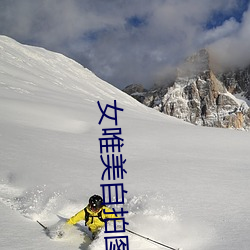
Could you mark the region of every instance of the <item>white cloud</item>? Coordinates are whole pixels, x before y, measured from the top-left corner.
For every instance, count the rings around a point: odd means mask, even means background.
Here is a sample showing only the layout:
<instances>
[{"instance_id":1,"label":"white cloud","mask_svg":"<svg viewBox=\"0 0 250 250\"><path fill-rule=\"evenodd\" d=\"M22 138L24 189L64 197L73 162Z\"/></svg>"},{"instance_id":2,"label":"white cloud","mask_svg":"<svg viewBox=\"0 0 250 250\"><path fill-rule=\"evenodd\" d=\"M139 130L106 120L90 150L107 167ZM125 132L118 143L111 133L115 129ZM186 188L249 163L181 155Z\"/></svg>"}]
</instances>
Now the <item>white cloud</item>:
<instances>
[{"instance_id":1,"label":"white cloud","mask_svg":"<svg viewBox=\"0 0 250 250\"><path fill-rule=\"evenodd\" d=\"M212 42L217 41L224 38L232 35L233 34L237 33L238 29L240 28L240 24L233 18L229 18L231 19L225 21L222 25L215 28L209 30L205 30L203 34L201 35L200 39L200 43L203 44L211 44Z\"/></svg>"},{"instance_id":2,"label":"white cloud","mask_svg":"<svg viewBox=\"0 0 250 250\"><path fill-rule=\"evenodd\" d=\"M221 39L216 40L215 42L211 44L210 49L216 57L217 62L226 66L247 66L250 62L250 58L249 54L250 48L250 9L245 12L241 23L239 23L237 28L231 33Z\"/></svg>"}]
</instances>

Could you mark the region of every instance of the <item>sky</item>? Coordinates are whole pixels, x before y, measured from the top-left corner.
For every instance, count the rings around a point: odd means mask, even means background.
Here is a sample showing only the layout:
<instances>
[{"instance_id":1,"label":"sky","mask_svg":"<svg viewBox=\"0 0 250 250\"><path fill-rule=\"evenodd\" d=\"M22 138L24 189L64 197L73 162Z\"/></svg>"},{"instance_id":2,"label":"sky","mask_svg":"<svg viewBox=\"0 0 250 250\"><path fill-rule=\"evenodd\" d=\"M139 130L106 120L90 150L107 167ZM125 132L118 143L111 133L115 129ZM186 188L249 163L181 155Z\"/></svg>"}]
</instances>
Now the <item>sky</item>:
<instances>
[{"instance_id":1,"label":"sky","mask_svg":"<svg viewBox=\"0 0 250 250\"><path fill-rule=\"evenodd\" d=\"M175 67L185 58L200 49L209 47L218 61L224 64L247 65L250 61L249 55L250 45L250 17L249 0L162 0L74 0L70 1L64 0L46 0L42 1L24 0L0 0L0 34L9 36L22 43L39 46L61 53L75 60L92 71L98 76L121 89L132 83L140 83L149 88L154 83L164 82Z\"/></svg>"}]
</instances>

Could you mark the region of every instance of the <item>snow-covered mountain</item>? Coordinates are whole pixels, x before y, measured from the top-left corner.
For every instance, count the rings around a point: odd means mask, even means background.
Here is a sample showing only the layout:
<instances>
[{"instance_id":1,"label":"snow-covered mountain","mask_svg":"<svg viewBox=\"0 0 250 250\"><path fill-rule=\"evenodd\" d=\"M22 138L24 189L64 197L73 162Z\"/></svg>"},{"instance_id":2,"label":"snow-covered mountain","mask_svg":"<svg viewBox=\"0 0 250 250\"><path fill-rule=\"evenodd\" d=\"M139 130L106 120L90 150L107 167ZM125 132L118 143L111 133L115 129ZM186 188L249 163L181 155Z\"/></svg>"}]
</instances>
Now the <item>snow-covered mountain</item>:
<instances>
[{"instance_id":1,"label":"snow-covered mountain","mask_svg":"<svg viewBox=\"0 0 250 250\"><path fill-rule=\"evenodd\" d=\"M250 245L249 232L250 204L249 197L250 193L249 148L250 134L242 131L217 129L195 126L142 105L131 97L98 78L91 72L65 56L39 48L22 45L8 37L0 36L0 203L1 221L0 248L6 250L21 249L68 249L96 250L105 249L104 237L105 233L101 233L100 238L91 244L83 235L84 223L68 230L64 238L52 240L45 235L40 226L36 223L37 219L52 228L59 220L58 215L68 218L84 207L88 201L89 196L95 193L101 194L102 175L104 167L101 161L99 139L102 135L102 129L113 126L113 122L106 119L99 125L101 114L96 101L100 101L101 105L117 103L124 111L118 114L118 124L122 131L124 141L123 156L127 161L124 165L127 173L122 181L127 191L124 209L129 212L125 217L129 224L126 228L175 248L180 247L186 250L233 250L237 249L248 250ZM137 250L163 249L162 247L135 235L129 234L130 249Z\"/></svg>"},{"instance_id":2,"label":"snow-covered mountain","mask_svg":"<svg viewBox=\"0 0 250 250\"><path fill-rule=\"evenodd\" d=\"M138 89L138 86L131 85L124 89L124 92L128 93L147 106L155 108L161 112L181 119L194 124L212 127L217 127L243 129L249 129L250 125L250 110L248 104L250 101L246 98L249 98L250 83L249 79L249 68L241 70L229 71L222 73L217 71L213 67L208 50L204 49L191 56L178 68L176 78L172 85L153 87L150 91Z\"/></svg>"}]
</instances>

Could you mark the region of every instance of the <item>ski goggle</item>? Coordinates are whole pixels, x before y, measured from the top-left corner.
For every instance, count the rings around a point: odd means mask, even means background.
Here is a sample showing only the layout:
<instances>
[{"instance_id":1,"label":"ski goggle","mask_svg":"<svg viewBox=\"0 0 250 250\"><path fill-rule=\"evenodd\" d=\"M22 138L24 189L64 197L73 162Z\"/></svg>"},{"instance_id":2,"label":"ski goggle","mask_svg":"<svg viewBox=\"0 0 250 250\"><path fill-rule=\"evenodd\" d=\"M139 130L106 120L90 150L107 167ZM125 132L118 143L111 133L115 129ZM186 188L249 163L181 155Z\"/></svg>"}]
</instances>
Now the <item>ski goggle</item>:
<instances>
[{"instance_id":1,"label":"ski goggle","mask_svg":"<svg viewBox=\"0 0 250 250\"><path fill-rule=\"evenodd\" d=\"M97 206L94 204L89 206L91 210L95 212L99 210L100 210L101 207Z\"/></svg>"}]
</instances>

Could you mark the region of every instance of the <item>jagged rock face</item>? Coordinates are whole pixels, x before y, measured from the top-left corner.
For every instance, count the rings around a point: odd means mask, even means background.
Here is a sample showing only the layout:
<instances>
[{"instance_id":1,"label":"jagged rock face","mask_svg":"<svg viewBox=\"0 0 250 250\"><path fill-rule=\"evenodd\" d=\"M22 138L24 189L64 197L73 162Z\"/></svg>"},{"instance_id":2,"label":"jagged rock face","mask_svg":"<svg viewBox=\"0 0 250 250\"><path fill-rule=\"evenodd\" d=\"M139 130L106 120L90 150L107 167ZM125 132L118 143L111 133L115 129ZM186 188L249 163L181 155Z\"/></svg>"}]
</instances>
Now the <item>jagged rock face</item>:
<instances>
[{"instance_id":1,"label":"jagged rock face","mask_svg":"<svg viewBox=\"0 0 250 250\"><path fill-rule=\"evenodd\" d=\"M146 105L166 114L179 118L197 125L216 127L243 129L248 129L250 126L250 110L248 106L245 102L234 97L231 93L236 93L237 88L242 91L241 85L248 86L249 82L249 73L242 71L234 75L240 76L238 75L244 76L245 81L241 77L234 78L237 83L233 82L232 77L229 73L220 75L223 79L230 79L225 84L216 77L209 65L209 55L206 50L202 50L186 60L182 66L178 70L177 78L171 87L154 88L149 91L140 92L140 101Z\"/></svg>"},{"instance_id":2,"label":"jagged rock face","mask_svg":"<svg viewBox=\"0 0 250 250\"><path fill-rule=\"evenodd\" d=\"M226 90L221 83L210 77L205 80L200 78L187 79L183 78L176 81L173 87L171 87L162 99L161 108L163 112L169 115L177 117L194 124L214 127L241 128L246 128L249 126L247 118L248 114L248 107L244 102L240 103L229 93Z\"/></svg>"},{"instance_id":3,"label":"jagged rock face","mask_svg":"<svg viewBox=\"0 0 250 250\"><path fill-rule=\"evenodd\" d=\"M123 91L128 94L130 95L135 93L137 92L139 93L144 92L146 91L143 86L142 84L132 84L128 86L123 90Z\"/></svg>"},{"instance_id":4,"label":"jagged rock face","mask_svg":"<svg viewBox=\"0 0 250 250\"><path fill-rule=\"evenodd\" d=\"M128 86L123 89L124 92L132 96L137 100L140 102L143 102L145 98L144 96L147 91L143 86L144 85L138 84L132 84Z\"/></svg>"},{"instance_id":5,"label":"jagged rock face","mask_svg":"<svg viewBox=\"0 0 250 250\"><path fill-rule=\"evenodd\" d=\"M249 101L250 99L250 66L249 66L244 69L230 70L232 71L225 72L221 74L218 74L218 79L219 79L224 83L227 88L229 92L234 94L237 93L242 93Z\"/></svg>"}]
</instances>

